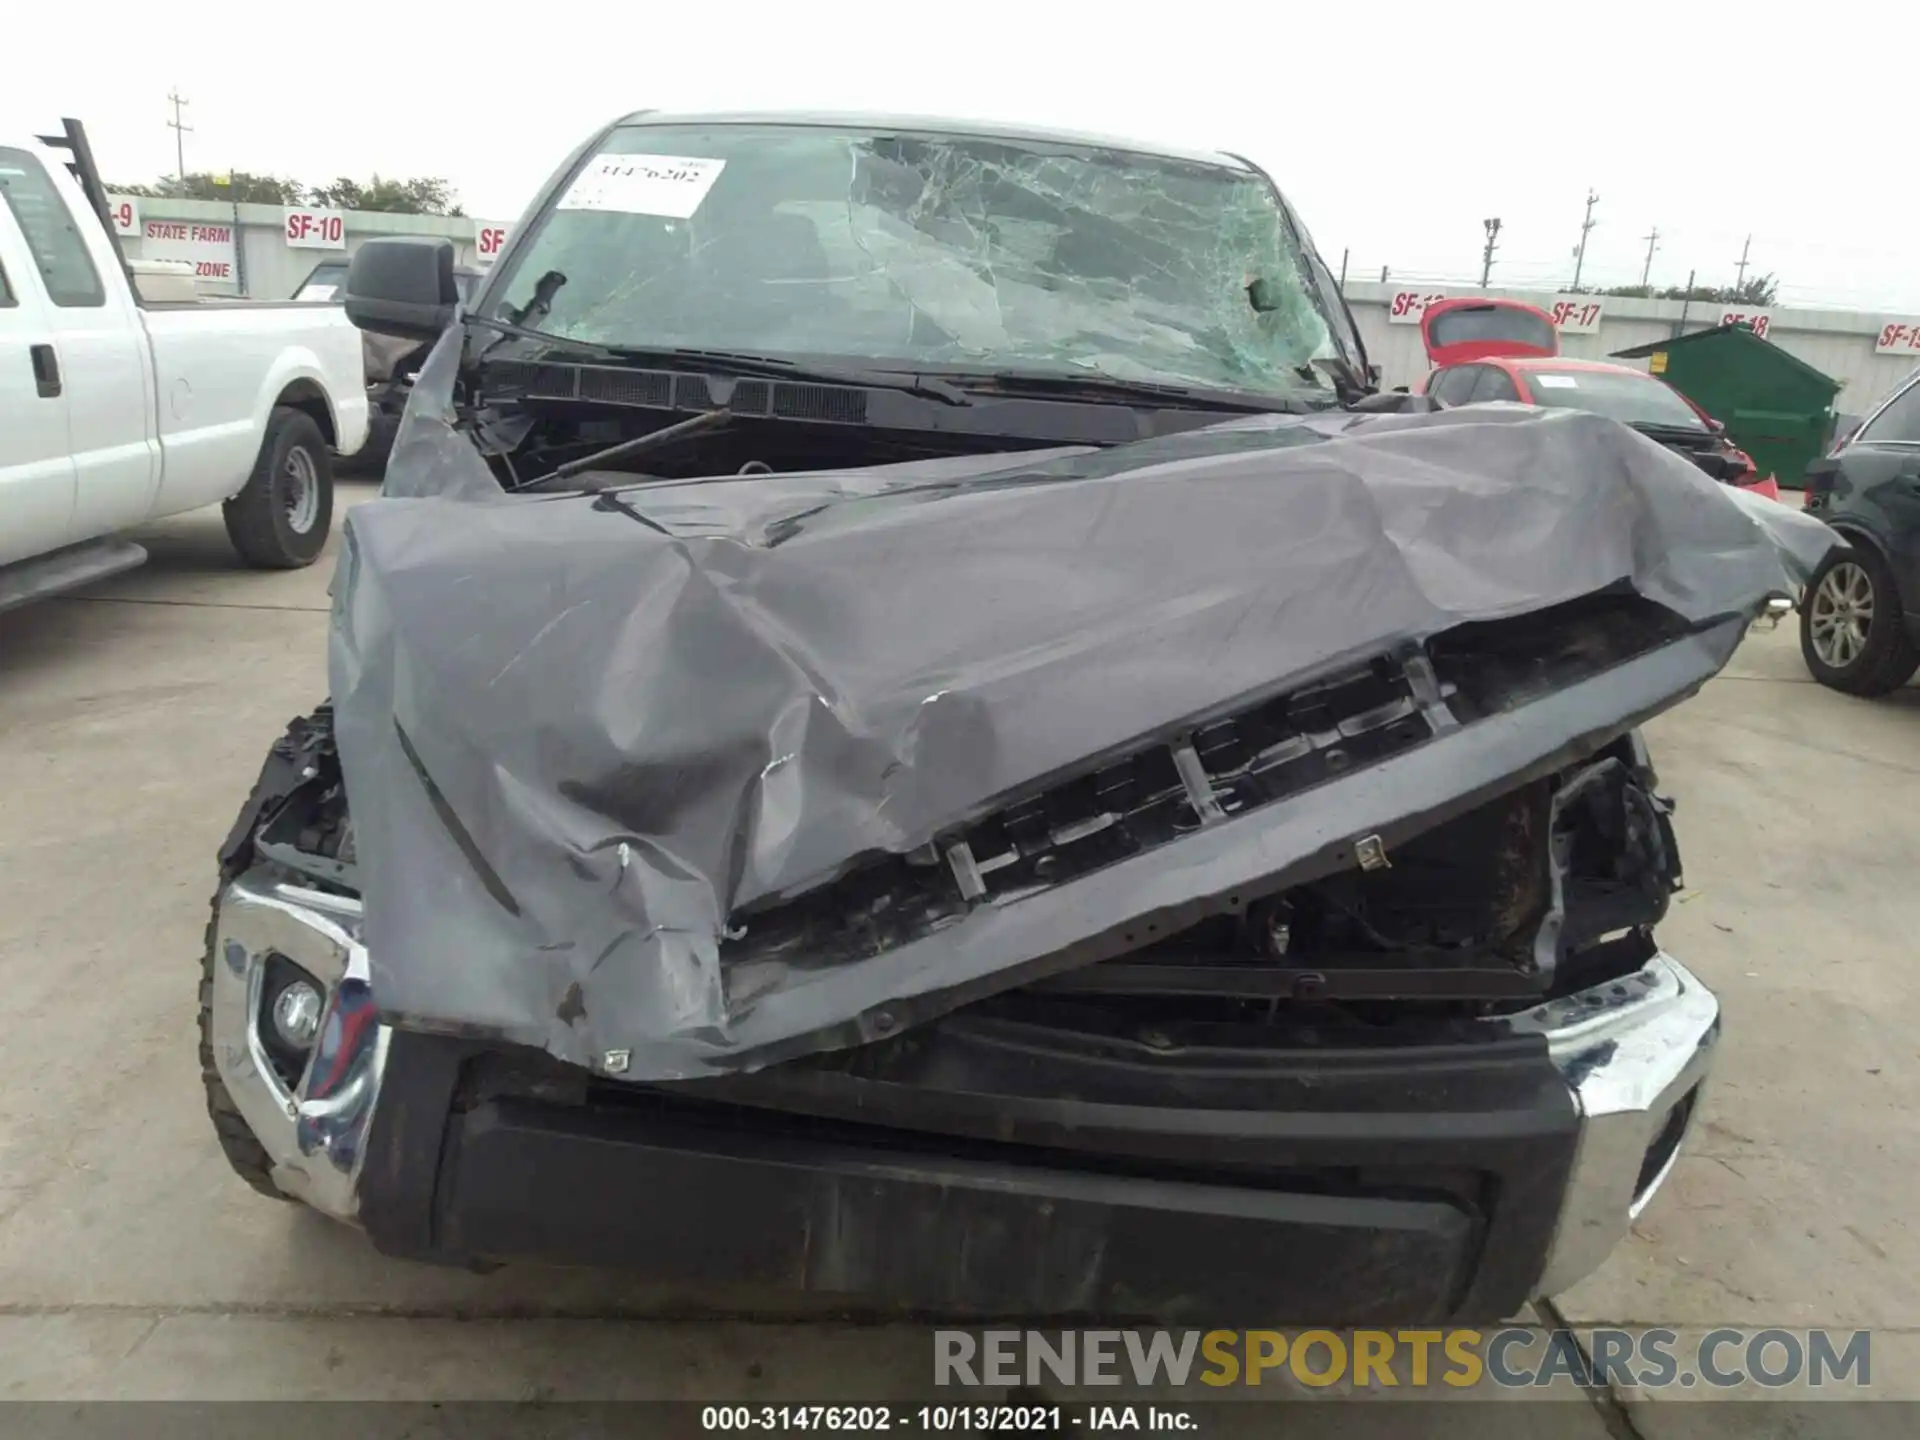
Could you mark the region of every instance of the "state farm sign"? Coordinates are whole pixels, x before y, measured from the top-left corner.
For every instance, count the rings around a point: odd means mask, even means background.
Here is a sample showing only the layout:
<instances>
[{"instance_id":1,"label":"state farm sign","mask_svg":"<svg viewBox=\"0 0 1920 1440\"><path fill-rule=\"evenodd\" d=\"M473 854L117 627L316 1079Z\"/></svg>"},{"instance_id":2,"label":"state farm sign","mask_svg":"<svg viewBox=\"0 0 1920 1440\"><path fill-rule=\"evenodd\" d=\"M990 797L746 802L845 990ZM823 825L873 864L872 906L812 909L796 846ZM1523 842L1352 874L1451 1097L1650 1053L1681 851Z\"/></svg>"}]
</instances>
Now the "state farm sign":
<instances>
[{"instance_id":1,"label":"state farm sign","mask_svg":"<svg viewBox=\"0 0 1920 1440\"><path fill-rule=\"evenodd\" d=\"M1420 324L1427 306L1448 297L1443 291L1427 289L1423 290L1409 289L1395 292L1389 299L1387 321L1394 324Z\"/></svg>"},{"instance_id":2,"label":"state farm sign","mask_svg":"<svg viewBox=\"0 0 1920 1440\"><path fill-rule=\"evenodd\" d=\"M492 265L504 248L511 228L506 225L495 222L476 221L475 242L477 261L480 266Z\"/></svg>"},{"instance_id":3,"label":"state farm sign","mask_svg":"<svg viewBox=\"0 0 1920 1440\"><path fill-rule=\"evenodd\" d=\"M322 209L289 208L284 213L284 242L291 248L344 250L346 246L344 235L344 214L338 210Z\"/></svg>"},{"instance_id":4,"label":"state farm sign","mask_svg":"<svg viewBox=\"0 0 1920 1440\"><path fill-rule=\"evenodd\" d=\"M1717 323L1720 327L1742 322L1749 325L1756 336L1766 338L1769 332L1773 312L1764 309L1746 310L1736 310L1730 309L1722 312Z\"/></svg>"},{"instance_id":5,"label":"state farm sign","mask_svg":"<svg viewBox=\"0 0 1920 1440\"><path fill-rule=\"evenodd\" d=\"M141 229L142 259L181 261L192 265L195 278L226 284L238 284L235 232L232 224L169 220L149 218Z\"/></svg>"}]
</instances>

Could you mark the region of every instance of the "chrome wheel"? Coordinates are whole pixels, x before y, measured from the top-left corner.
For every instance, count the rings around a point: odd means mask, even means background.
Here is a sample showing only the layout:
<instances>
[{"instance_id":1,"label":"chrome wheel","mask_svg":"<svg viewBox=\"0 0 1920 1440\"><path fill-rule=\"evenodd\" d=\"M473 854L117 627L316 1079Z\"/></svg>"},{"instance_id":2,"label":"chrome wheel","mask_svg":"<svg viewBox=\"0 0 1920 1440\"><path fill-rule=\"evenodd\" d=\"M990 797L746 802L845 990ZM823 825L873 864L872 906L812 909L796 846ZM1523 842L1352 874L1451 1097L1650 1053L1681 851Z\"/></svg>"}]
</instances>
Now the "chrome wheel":
<instances>
[{"instance_id":1,"label":"chrome wheel","mask_svg":"<svg viewBox=\"0 0 1920 1440\"><path fill-rule=\"evenodd\" d=\"M308 451L296 445L288 450L283 468L285 483L285 510L289 526L294 532L303 535L311 531L317 518L320 501L320 486L314 461Z\"/></svg>"},{"instance_id":2,"label":"chrome wheel","mask_svg":"<svg viewBox=\"0 0 1920 1440\"><path fill-rule=\"evenodd\" d=\"M1871 579L1860 565L1850 560L1835 564L1821 580L1810 599L1809 638L1815 652L1823 663L1835 669L1843 669L1854 663L1864 649L1872 627L1874 612L1874 594Z\"/></svg>"}]
</instances>

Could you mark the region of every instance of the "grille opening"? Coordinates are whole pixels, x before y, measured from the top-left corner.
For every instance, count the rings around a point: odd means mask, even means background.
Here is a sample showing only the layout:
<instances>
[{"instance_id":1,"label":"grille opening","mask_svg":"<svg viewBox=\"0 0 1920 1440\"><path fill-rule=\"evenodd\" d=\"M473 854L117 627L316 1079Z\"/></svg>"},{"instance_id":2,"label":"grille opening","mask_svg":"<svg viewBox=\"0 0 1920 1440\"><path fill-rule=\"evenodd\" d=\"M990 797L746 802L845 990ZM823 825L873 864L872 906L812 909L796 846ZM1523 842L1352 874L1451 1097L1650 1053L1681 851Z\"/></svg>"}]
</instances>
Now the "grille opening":
<instances>
[{"instance_id":1,"label":"grille opening","mask_svg":"<svg viewBox=\"0 0 1920 1440\"><path fill-rule=\"evenodd\" d=\"M1233 820L1414 749L1447 732L1610 669L1686 632L1681 617L1626 591L1606 591L1526 616L1456 627L1420 648L1388 652L1313 683L1204 720L1014 795L915 853L865 857L826 884L736 912L722 962L746 978L761 961L810 970L877 955L964 919L975 906L1010 904L1165 846L1210 825ZM1657 922L1674 862L1663 815L1644 795L1627 822L1598 816L1596 864L1575 864L1566 954L1593 949L1604 934ZM1544 788L1524 787L1527 813L1516 814L1506 796L1481 810L1478 831L1452 836L1489 861L1471 888L1504 896L1505 923L1474 929L1477 938L1530 937L1537 911L1540 848L1545 838ZM1487 946L1506 974L1462 990L1452 979L1415 992L1482 1000L1541 988L1507 983L1533 969L1516 943ZM1458 969L1466 933L1443 923L1388 943L1344 949L1425 950L1431 967ZM1122 940L1130 951L1186 928L1144 917ZM1420 901L1430 912L1458 895L1459 878L1437 859L1430 868L1442 883ZM1382 878L1394 883L1410 878L1403 861Z\"/></svg>"}]
</instances>

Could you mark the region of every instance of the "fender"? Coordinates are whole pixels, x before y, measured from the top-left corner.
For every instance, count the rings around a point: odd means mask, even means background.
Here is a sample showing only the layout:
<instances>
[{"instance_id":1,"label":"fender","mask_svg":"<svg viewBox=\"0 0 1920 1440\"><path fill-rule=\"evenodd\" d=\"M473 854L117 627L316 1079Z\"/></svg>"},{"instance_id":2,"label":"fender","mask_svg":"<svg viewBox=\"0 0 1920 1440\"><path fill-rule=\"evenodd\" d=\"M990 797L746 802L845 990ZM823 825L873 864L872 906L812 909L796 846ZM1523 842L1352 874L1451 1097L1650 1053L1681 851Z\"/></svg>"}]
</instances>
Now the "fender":
<instances>
[{"instance_id":1,"label":"fender","mask_svg":"<svg viewBox=\"0 0 1920 1440\"><path fill-rule=\"evenodd\" d=\"M274 407L285 404L304 410L314 418L331 448L341 455L352 455L364 444L367 428L367 403L363 389L346 400L337 395L322 360L309 345L297 344L286 347L270 366L258 387L251 414L251 431L263 444L269 418ZM231 499L244 485L248 477L244 473L235 477L222 499ZM356 345L354 374L358 378L359 355Z\"/></svg>"},{"instance_id":2,"label":"fender","mask_svg":"<svg viewBox=\"0 0 1920 1440\"><path fill-rule=\"evenodd\" d=\"M1857 547L1863 542L1872 548L1883 563L1891 564L1892 551L1887 539L1854 513L1835 519L1821 518L1851 546Z\"/></svg>"}]
</instances>

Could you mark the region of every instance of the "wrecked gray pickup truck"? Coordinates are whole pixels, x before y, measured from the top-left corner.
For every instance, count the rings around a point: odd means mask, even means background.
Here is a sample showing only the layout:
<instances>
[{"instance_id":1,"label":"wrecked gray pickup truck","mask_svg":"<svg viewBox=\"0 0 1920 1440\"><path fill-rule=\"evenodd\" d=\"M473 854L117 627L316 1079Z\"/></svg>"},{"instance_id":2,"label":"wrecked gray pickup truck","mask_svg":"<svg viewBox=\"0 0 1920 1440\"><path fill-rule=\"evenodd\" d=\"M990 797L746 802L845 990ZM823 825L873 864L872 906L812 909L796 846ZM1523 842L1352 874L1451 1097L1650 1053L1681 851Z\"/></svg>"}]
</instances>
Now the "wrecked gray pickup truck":
<instances>
[{"instance_id":1,"label":"wrecked gray pickup truck","mask_svg":"<svg viewBox=\"0 0 1920 1440\"><path fill-rule=\"evenodd\" d=\"M1274 185L1250 163L1082 137L870 117L640 115L592 137L541 193L469 311L457 304L448 246L376 240L354 256L346 306L364 329L433 340L378 499L348 513L333 599L329 706L290 724L224 845L201 991L205 1088L225 1153L251 1184L361 1225L383 1252L468 1265L523 1258L839 1293L863 1308L1234 1321L1493 1320L1593 1269L1670 1171L1718 1037L1717 1001L1653 937L1682 872L1669 811L1636 728L1714 676L1770 597L1791 590L1832 540L1816 521L1718 487L1685 461L1608 419L1511 407L1367 414L1367 357L1329 273Z\"/></svg>"}]
</instances>

